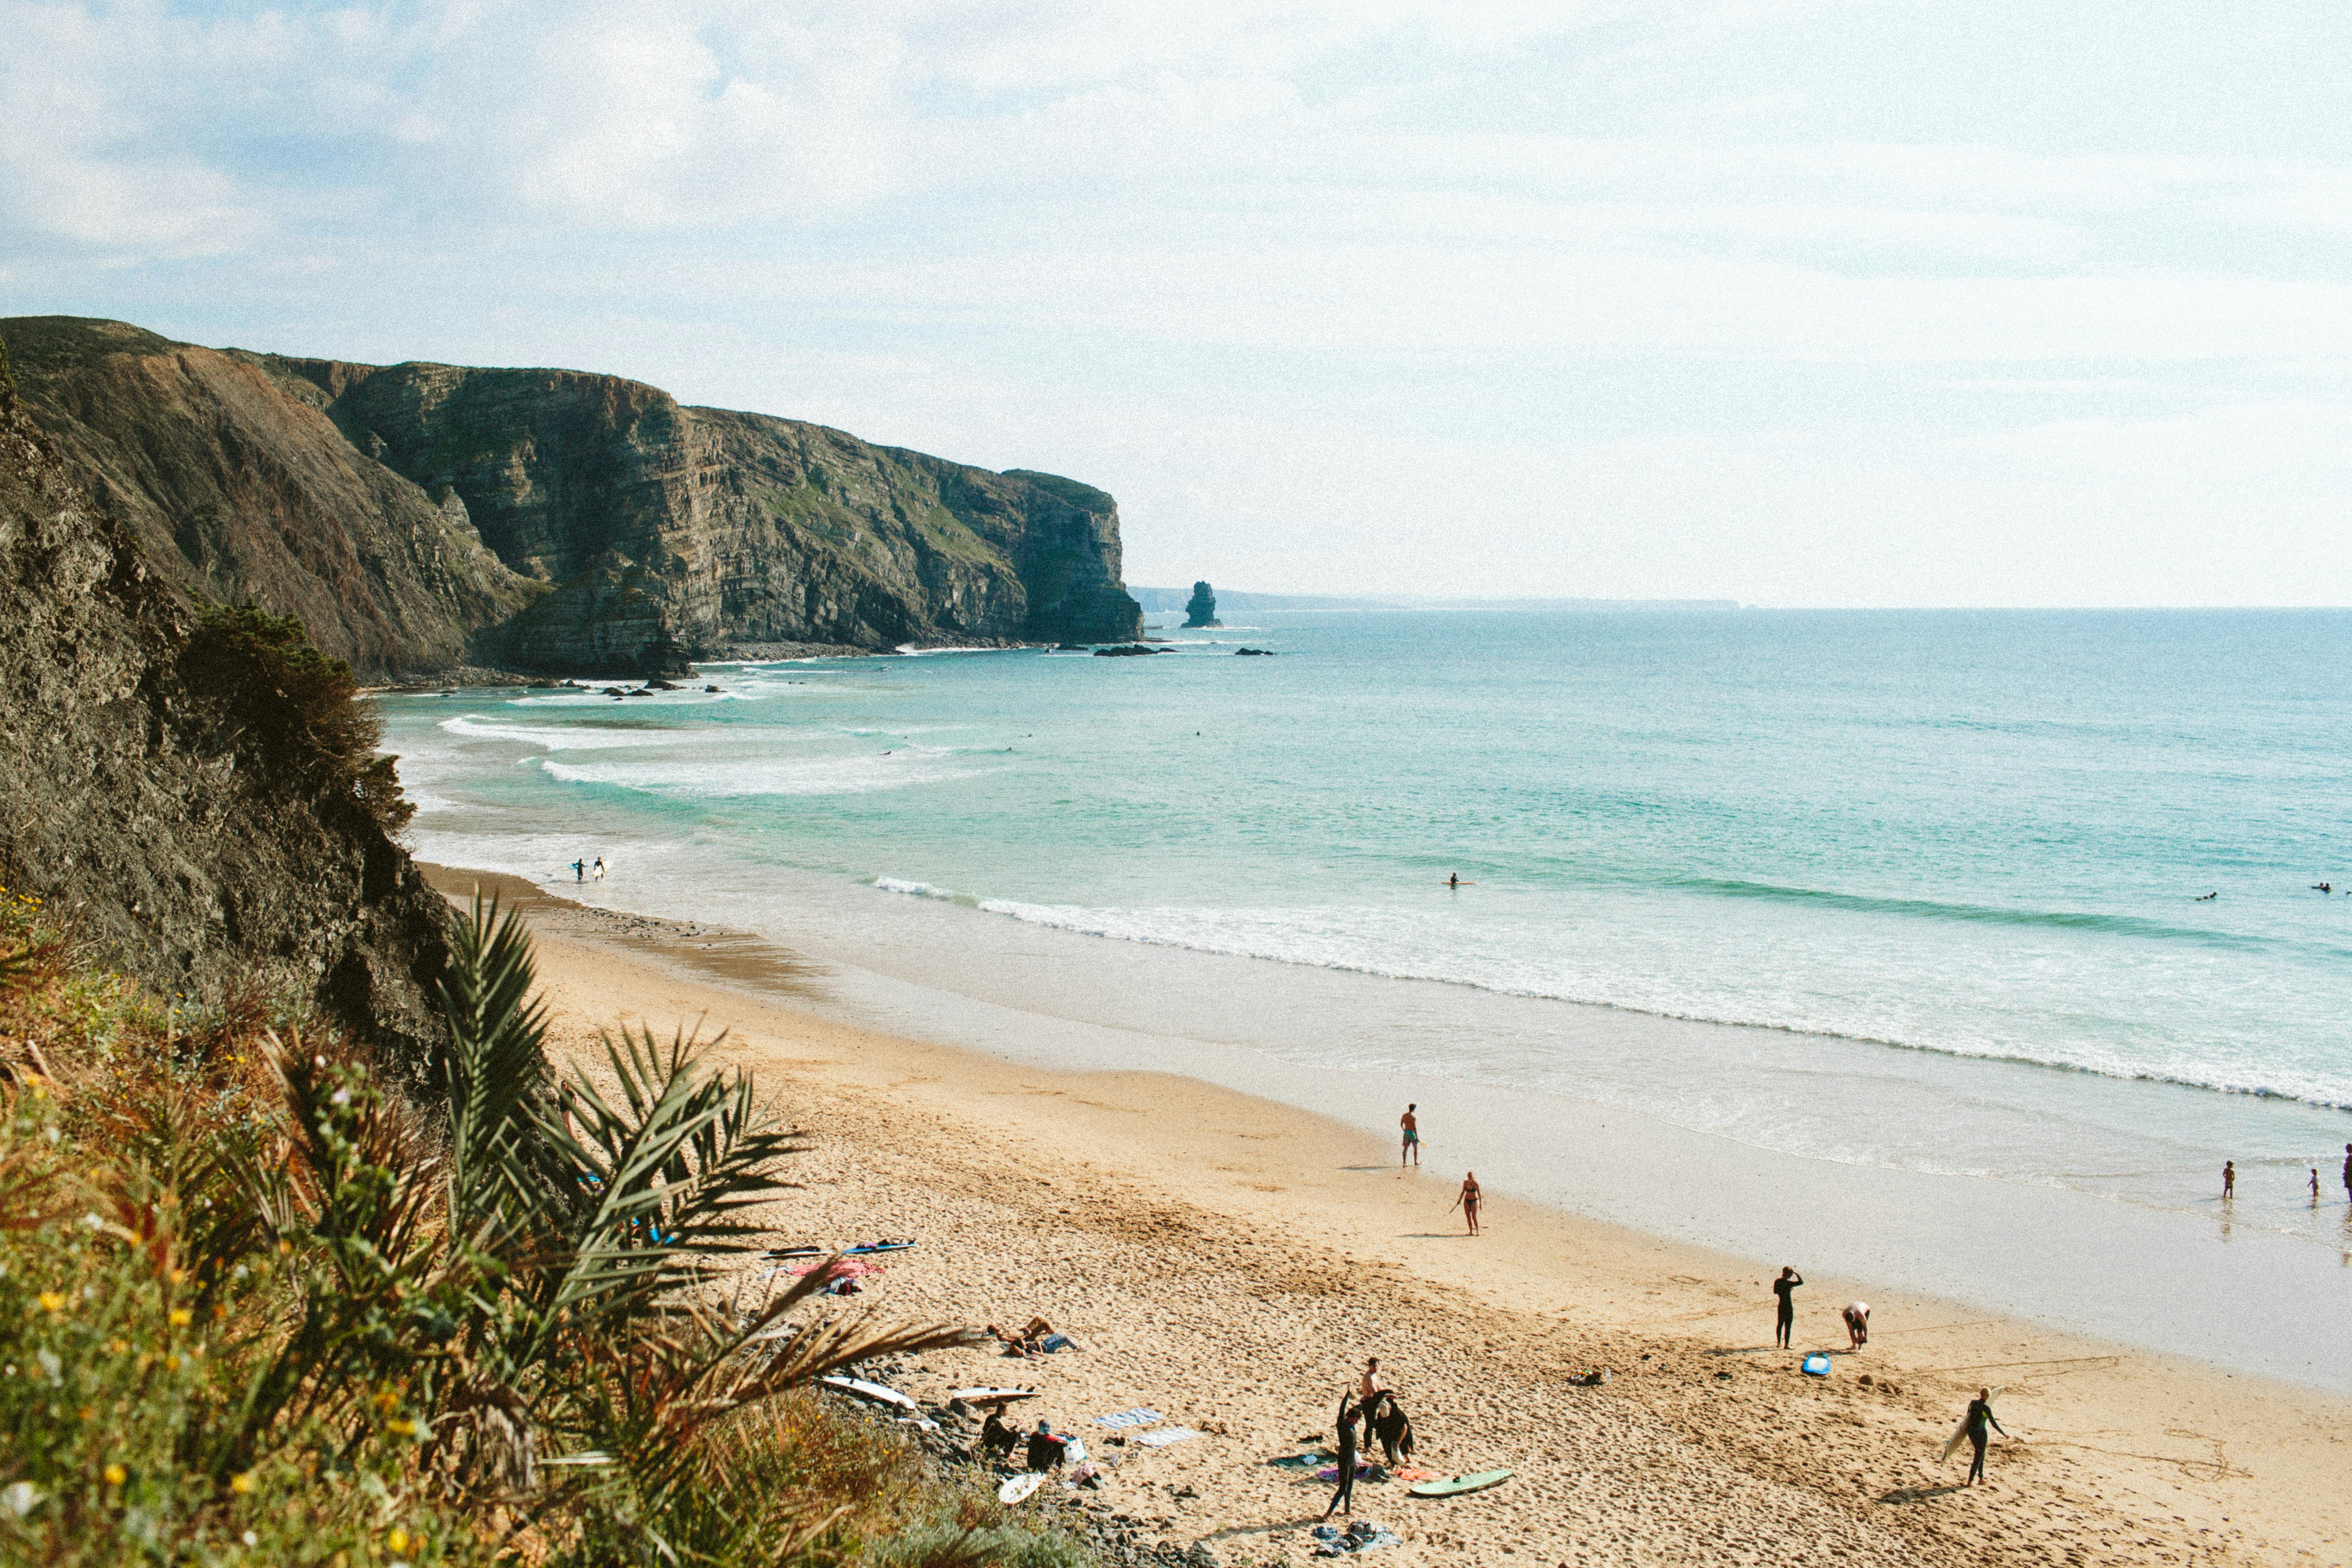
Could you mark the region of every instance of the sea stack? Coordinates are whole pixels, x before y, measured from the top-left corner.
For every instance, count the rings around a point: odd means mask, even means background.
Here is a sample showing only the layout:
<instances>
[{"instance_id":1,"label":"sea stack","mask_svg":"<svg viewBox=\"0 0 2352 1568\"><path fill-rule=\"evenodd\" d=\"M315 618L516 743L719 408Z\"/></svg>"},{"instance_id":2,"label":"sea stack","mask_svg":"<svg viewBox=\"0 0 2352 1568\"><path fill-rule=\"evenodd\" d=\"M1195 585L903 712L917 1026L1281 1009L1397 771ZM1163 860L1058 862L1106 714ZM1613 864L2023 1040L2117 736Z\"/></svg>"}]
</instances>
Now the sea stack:
<instances>
[{"instance_id":1,"label":"sea stack","mask_svg":"<svg viewBox=\"0 0 2352 1568\"><path fill-rule=\"evenodd\" d=\"M1223 624L1215 618L1216 602L1210 583L1197 580L1187 605L1186 628L1217 627Z\"/></svg>"}]
</instances>

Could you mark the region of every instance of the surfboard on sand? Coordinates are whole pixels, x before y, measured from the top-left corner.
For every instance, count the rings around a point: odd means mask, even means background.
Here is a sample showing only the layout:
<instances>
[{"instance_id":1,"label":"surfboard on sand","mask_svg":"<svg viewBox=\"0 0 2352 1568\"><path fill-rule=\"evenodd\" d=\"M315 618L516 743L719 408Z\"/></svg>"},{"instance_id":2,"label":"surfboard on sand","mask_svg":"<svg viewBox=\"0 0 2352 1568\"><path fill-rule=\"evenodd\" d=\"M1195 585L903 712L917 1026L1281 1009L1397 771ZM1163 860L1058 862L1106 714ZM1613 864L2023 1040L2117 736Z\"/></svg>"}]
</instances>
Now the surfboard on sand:
<instances>
[{"instance_id":1,"label":"surfboard on sand","mask_svg":"<svg viewBox=\"0 0 2352 1568\"><path fill-rule=\"evenodd\" d=\"M911 1412L919 1409L915 1401L908 1395L889 1387L861 1379L837 1375L828 1375L819 1379L823 1384L875 1403Z\"/></svg>"},{"instance_id":2,"label":"surfboard on sand","mask_svg":"<svg viewBox=\"0 0 2352 1568\"><path fill-rule=\"evenodd\" d=\"M1940 1453L1937 1462L1938 1466L1949 1461L1954 1453L1966 1439L1967 1418L1965 1415L1955 1427ZM1991 1387L1990 1399L1997 1399L2004 1390L2005 1385Z\"/></svg>"},{"instance_id":3,"label":"surfboard on sand","mask_svg":"<svg viewBox=\"0 0 2352 1568\"><path fill-rule=\"evenodd\" d=\"M1012 1401L1037 1397L1037 1391L1019 1388L971 1387L951 1390L950 1397L972 1405L1002 1405Z\"/></svg>"},{"instance_id":4,"label":"surfboard on sand","mask_svg":"<svg viewBox=\"0 0 2352 1568\"><path fill-rule=\"evenodd\" d=\"M1410 1487L1410 1494L1418 1497L1447 1497L1465 1495L1487 1489L1512 1479L1515 1472L1507 1468L1493 1470L1460 1475L1444 1479L1421 1482Z\"/></svg>"},{"instance_id":5,"label":"surfboard on sand","mask_svg":"<svg viewBox=\"0 0 2352 1568\"><path fill-rule=\"evenodd\" d=\"M1008 1506L1016 1505L1024 1501L1039 1489L1045 1479L1042 1473L1031 1472L1013 1477L1002 1484L997 1494L1001 1503Z\"/></svg>"}]
</instances>

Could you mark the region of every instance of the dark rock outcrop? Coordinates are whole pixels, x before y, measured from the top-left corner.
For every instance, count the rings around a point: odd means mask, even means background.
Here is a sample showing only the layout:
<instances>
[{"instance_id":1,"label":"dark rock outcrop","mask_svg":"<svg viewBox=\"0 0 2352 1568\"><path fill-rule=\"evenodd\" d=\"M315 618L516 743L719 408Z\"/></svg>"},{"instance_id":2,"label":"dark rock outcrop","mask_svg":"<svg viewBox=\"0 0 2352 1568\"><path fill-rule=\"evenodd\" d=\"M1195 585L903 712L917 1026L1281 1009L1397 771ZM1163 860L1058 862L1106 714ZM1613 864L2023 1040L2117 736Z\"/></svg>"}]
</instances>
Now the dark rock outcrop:
<instances>
[{"instance_id":1,"label":"dark rock outcrop","mask_svg":"<svg viewBox=\"0 0 2352 1568\"><path fill-rule=\"evenodd\" d=\"M101 513L5 384L0 384L0 874L12 887L36 889L127 971L160 990L198 999L246 982L311 1002L321 1015L416 1069L441 1032L427 995L446 960L446 908L349 788L319 788L285 763L268 705L286 699L273 690L229 693L206 685L205 651L187 599L149 568L129 530Z\"/></svg>"},{"instance_id":2,"label":"dark rock outcrop","mask_svg":"<svg viewBox=\"0 0 2352 1568\"><path fill-rule=\"evenodd\" d=\"M1202 580L1195 582L1191 597L1186 605L1187 618L1184 624L1187 628L1218 627L1221 624L1216 618L1216 600L1209 582Z\"/></svg>"},{"instance_id":3,"label":"dark rock outcrop","mask_svg":"<svg viewBox=\"0 0 2352 1568\"><path fill-rule=\"evenodd\" d=\"M1121 585L1117 504L1104 491L1028 469L995 474L784 418L681 405L659 389L612 376L553 370L492 370L421 363L379 366L195 348L118 322L48 317L0 321L30 409L100 503L138 535L155 570L193 591L304 618L320 646L384 680L467 664L601 677L685 674L690 661L746 646L811 644L873 651L914 645L1118 640L1139 636L1141 612Z\"/></svg>"}]
</instances>

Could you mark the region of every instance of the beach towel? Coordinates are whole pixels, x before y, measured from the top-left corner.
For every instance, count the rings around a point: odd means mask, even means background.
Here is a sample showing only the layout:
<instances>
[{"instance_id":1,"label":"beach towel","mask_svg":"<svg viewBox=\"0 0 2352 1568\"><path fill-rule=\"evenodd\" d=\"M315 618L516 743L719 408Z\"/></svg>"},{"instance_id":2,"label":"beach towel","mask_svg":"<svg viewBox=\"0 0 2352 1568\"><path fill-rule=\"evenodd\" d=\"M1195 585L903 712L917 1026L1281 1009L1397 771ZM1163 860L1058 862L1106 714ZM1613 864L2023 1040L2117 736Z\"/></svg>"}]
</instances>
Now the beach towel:
<instances>
[{"instance_id":1,"label":"beach towel","mask_svg":"<svg viewBox=\"0 0 2352 1568\"><path fill-rule=\"evenodd\" d=\"M1391 1478L1391 1472L1377 1463L1360 1459L1356 1467L1356 1473L1359 1479L1375 1482L1383 1482ZM1318 1471L1315 1479L1321 1481L1336 1481L1340 1478L1337 1464Z\"/></svg>"},{"instance_id":2,"label":"beach towel","mask_svg":"<svg viewBox=\"0 0 2352 1568\"><path fill-rule=\"evenodd\" d=\"M1106 1415L1099 1415L1093 1418L1095 1424L1116 1429L1153 1425L1162 1420L1163 1416L1156 1411L1147 1407L1134 1407L1128 1410Z\"/></svg>"},{"instance_id":3,"label":"beach towel","mask_svg":"<svg viewBox=\"0 0 2352 1568\"><path fill-rule=\"evenodd\" d=\"M1344 1531L1328 1525L1318 1526L1311 1532L1317 1542L1311 1554L1318 1557L1338 1557L1399 1544L1402 1537L1371 1521L1360 1520L1350 1524Z\"/></svg>"},{"instance_id":4,"label":"beach towel","mask_svg":"<svg viewBox=\"0 0 2352 1568\"><path fill-rule=\"evenodd\" d=\"M1161 1447L1199 1436L1199 1432L1185 1426L1170 1426L1139 1435L1132 1440L1144 1446Z\"/></svg>"},{"instance_id":5,"label":"beach towel","mask_svg":"<svg viewBox=\"0 0 2352 1568\"><path fill-rule=\"evenodd\" d=\"M1287 1468L1307 1468L1320 1465L1334 1457L1318 1451L1278 1457L1265 1462L1270 1466Z\"/></svg>"}]
</instances>

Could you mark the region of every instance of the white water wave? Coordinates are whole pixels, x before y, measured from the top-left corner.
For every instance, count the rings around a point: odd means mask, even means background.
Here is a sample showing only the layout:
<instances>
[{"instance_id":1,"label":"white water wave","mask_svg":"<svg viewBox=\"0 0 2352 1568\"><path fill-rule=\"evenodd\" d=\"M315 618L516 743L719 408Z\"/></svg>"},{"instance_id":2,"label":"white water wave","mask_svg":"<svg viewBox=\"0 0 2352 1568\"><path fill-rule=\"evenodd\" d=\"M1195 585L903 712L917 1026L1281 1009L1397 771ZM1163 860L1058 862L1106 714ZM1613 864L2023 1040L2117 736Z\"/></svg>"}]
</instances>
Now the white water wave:
<instances>
[{"instance_id":1,"label":"white water wave","mask_svg":"<svg viewBox=\"0 0 2352 1568\"><path fill-rule=\"evenodd\" d=\"M719 731L673 729L635 730L588 726L562 728L497 722L474 715L463 715L441 721L438 727L445 731L469 739L506 740L538 746L547 751L597 750L658 747L713 735Z\"/></svg>"},{"instance_id":2,"label":"white water wave","mask_svg":"<svg viewBox=\"0 0 2352 1568\"><path fill-rule=\"evenodd\" d=\"M542 757L538 765L550 775L563 783L608 785L647 794L688 795L698 798L863 795L950 782L1000 770L957 768L941 763L939 753L907 749L893 754L803 759L768 759L705 763L669 762L643 764L571 764Z\"/></svg>"}]
</instances>

